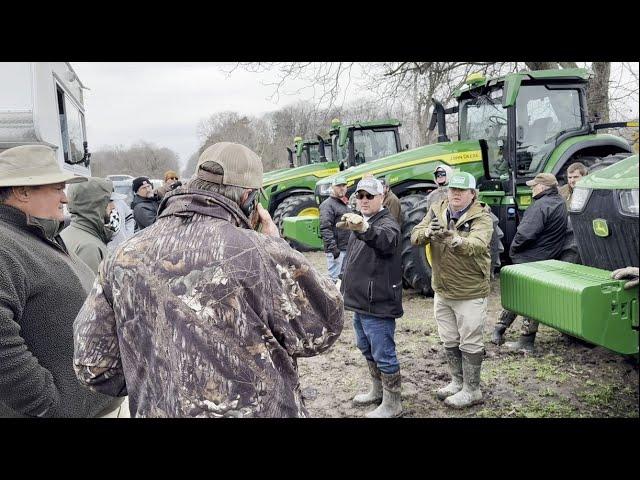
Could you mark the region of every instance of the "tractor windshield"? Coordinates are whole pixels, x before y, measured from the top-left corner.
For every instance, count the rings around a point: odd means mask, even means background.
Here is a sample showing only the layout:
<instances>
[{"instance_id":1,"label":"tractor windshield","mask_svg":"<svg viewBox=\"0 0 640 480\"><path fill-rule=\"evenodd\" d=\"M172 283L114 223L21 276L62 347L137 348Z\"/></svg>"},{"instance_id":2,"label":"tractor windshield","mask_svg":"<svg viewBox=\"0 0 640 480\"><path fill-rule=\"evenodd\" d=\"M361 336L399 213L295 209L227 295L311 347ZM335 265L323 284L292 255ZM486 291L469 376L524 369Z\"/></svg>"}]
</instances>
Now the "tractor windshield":
<instances>
[{"instance_id":1,"label":"tractor windshield","mask_svg":"<svg viewBox=\"0 0 640 480\"><path fill-rule=\"evenodd\" d=\"M584 123L584 116L581 108L579 90L575 89L555 89L545 85L523 85L520 89L516 104L517 146L516 156L519 175L532 176L540 172L544 166L546 159L555 147L555 141L561 134L582 128Z\"/></svg>"},{"instance_id":2,"label":"tractor windshield","mask_svg":"<svg viewBox=\"0 0 640 480\"><path fill-rule=\"evenodd\" d=\"M493 177L498 177L509 170L507 164L503 159L503 154L507 144L507 110L502 107L502 89L496 89L485 95L478 95L467 99L461 100L459 109L460 115L460 140L478 140L483 139L487 142L490 174Z\"/></svg>"},{"instance_id":3,"label":"tractor windshield","mask_svg":"<svg viewBox=\"0 0 640 480\"><path fill-rule=\"evenodd\" d=\"M343 146L339 146L338 135L333 135L333 143L336 156L335 161L342 162L349 166L355 166L398 153L399 149L396 140L396 129L370 129L354 129L350 131L348 139ZM351 141L353 145L353 159L349 160L349 144Z\"/></svg>"}]
</instances>

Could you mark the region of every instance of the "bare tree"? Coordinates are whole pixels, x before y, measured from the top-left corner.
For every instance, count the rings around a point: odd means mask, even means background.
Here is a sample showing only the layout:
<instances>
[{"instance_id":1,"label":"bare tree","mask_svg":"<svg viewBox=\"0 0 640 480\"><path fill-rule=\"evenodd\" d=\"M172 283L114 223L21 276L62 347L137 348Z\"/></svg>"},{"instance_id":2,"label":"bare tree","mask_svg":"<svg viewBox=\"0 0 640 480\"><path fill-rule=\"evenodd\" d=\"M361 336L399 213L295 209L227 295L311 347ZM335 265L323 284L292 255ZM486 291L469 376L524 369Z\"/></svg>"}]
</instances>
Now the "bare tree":
<instances>
[{"instance_id":1,"label":"bare tree","mask_svg":"<svg viewBox=\"0 0 640 480\"><path fill-rule=\"evenodd\" d=\"M144 141L140 141L127 149L122 146L106 146L92 153L91 162L92 175L102 177L112 174L126 174L134 176L148 176L154 178L163 178L164 171L171 170L179 171L178 155L173 151L165 147L160 147L152 143Z\"/></svg>"}]
</instances>

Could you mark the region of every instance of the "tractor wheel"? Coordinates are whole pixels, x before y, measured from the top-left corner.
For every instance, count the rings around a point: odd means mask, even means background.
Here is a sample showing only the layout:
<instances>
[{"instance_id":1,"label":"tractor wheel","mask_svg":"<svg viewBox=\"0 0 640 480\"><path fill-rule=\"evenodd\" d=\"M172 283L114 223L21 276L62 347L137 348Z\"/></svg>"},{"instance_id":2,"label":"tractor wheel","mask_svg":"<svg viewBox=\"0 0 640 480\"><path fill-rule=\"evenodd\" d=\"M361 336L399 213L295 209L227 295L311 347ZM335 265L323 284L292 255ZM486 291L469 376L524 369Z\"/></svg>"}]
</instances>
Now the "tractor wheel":
<instances>
[{"instance_id":1,"label":"tractor wheel","mask_svg":"<svg viewBox=\"0 0 640 480\"><path fill-rule=\"evenodd\" d=\"M319 209L312 194L304 194L300 195L294 195L287 198L280 203L274 212L273 218L282 236L283 228L283 219L288 217L305 216L319 216ZM313 251L314 249L305 245L290 239L286 239L291 246L297 250L302 252L309 251Z\"/></svg>"},{"instance_id":2,"label":"tractor wheel","mask_svg":"<svg viewBox=\"0 0 640 480\"><path fill-rule=\"evenodd\" d=\"M411 244L410 239L411 233L414 227L423 220L426 214L426 195L418 194L411 194L400 199L401 207L404 218L402 228L402 253L403 275L403 283L408 286L420 292L425 296L429 296L433 294L431 286L431 268L426 257L426 250L425 246L415 246Z\"/></svg>"}]
</instances>

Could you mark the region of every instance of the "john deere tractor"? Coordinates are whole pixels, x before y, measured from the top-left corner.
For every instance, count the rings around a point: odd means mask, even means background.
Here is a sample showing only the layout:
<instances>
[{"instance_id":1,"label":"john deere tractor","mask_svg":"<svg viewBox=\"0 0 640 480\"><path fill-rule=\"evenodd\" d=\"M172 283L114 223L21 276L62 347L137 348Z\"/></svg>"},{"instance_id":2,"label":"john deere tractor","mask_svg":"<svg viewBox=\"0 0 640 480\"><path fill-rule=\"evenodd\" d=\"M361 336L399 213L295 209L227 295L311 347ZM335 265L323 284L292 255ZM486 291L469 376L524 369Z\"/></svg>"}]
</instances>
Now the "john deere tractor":
<instances>
[{"instance_id":1,"label":"john deere tractor","mask_svg":"<svg viewBox=\"0 0 640 480\"><path fill-rule=\"evenodd\" d=\"M283 219L289 217L319 217L319 211L313 195L314 189L317 181L347 168L393 154L401 150L398 129L401 123L392 119L379 121L362 122L346 125L337 120L332 121L330 132L330 140L326 141L318 135L317 141L311 140L304 141L296 136L294 150L289 149L289 159L290 167L265 173L263 183L265 196L262 200L263 207L269 211L277 225L282 229ZM290 240L291 245L301 250L306 250L321 247L321 243L306 245ZM295 154L297 164L292 160Z\"/></svg>"},{"instance_id":2,"label":"john deere tractor","mask_svg":"<svg viewBox=\"0 0 640 480\"><path fill-rule=\"evenodd\" d=\"M611 279L611 270L639 266L639 190L638 154L587 175L577 183L572 198L569 212L583 266L555 260L508 266L501 271L501 304L509 310L535 319L560 331L622 354L637 355L639 322L638 287L624 289L625 281Z\"/></svg>"},{"instance_id":3,"label":"john deere tractor","mask_svg":"<svg viewBox=\"0 0 640 480\"><path fill-rule=\"evenodd\" d=\"M436 188L433 172L438 165L447 164L455 170L467 171L476 177L481 201L487 203L498 218L504 247L503 260L508 263L508 248L513 238L522 213L532 202L531 190L524 183L540 172L554 173L562 183L566 178L566 169L573 161L580 161L588 166L622 159L618 154L632 152L629 143L620 137L598 133L598 129L623 125L619 124L595 125L587 117L585 93L590 74L586 69L564 69L560 70L524 71L491 79L475 74L468 77L464 86L455 92L456 105L447 109L435 99L430 129L438 128L438 143L406 151L359 166L342 173L347 176L349 195L363 175L386 176L394 193L400 198L404 215L402 252L405 284L427 295L431 293L431 270L424 247L415 247L410 244L410 232L426 213L426 195ZM306 243L319 242L318 222L291 219L285 223L284 236ZM458 114L458 141L449 141L444 117L449 114ZM315 197L318 204L327 197L332 177L325 177L316 184Z\"/></svg>"}]
</instances>

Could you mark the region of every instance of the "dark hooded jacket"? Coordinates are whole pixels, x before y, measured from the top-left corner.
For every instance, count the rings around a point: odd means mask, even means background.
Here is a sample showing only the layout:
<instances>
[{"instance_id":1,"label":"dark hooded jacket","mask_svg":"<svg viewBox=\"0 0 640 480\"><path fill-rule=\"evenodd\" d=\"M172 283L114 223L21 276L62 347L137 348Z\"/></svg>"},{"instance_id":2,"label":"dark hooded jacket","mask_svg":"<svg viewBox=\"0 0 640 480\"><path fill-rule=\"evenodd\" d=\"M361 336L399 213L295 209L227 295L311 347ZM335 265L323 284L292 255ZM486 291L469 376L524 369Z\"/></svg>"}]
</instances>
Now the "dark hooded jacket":
<instances>
[{"instance_id":1,"label":"dark hooded jacket","mask_svg":"<svg viewBox=\"0 0 640 480\"><path fill-rule=\"evenodd\" d=\"M90 178L89 181L69 186L69 198L68 209L71 214L71 223L60 234L70 252L74 253L90 267L95 274L97 274L99 265L108 253L107 244L113 235L113 231L105 227L105 211L110 199L112 184L109 180L98 178Z\"/></svg>"},{"instance_id":2,"label":"dark hooded jacket","mask_svg":"<svg viewBox=\"0 0 640 480\"><path fill-rule=\"evenodd\" d=\"M215 193L182 187L164 196L157 222L121 244L102 265L95 285L74 324L76 346L74 364L79 379L93 389L113 396L128 393L130 410L135 417L296 417L306 416L297 373L297 358L316 355L326 350L335 342L343 327L343 300L332 281L315 270L302 254L290 248L283 239L263 235L250 229L248 221L237 204Z\"/></svg>"},{"instance_id":3,"label":"dark hooded jacket","mask_svg":"<svg viewBox=\"0 0 640 480\"><path fill-rule=\"evenodd\" d=\"M10 206L0 204L0 417L92 417L114 404L114 399L91 391L78 381L73 370L73 335L72 324L90 289L95 276L87 266L73 254L69 255L59 235L49 240L43 230L21 211Z\"/></svg>"},{"instance_id":4,"label":"dark hooded jacket","mask_svg":"<svg viewBox=\"0 0 640 480\"><path fill-rule=\"evenodd\" d=\"M518 227L510 248L510 255L513 263L524 263L558 258L562 252L567 228L567 214L565 201L558 192L557 187L552 187L535 196L533 204L527 209Z\"/></svg>"}]
</instances>

